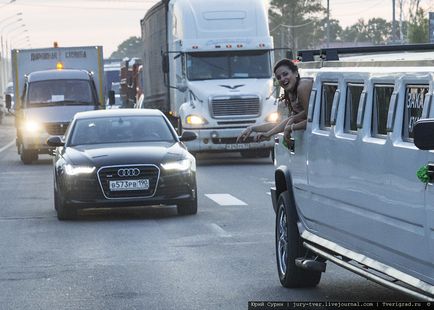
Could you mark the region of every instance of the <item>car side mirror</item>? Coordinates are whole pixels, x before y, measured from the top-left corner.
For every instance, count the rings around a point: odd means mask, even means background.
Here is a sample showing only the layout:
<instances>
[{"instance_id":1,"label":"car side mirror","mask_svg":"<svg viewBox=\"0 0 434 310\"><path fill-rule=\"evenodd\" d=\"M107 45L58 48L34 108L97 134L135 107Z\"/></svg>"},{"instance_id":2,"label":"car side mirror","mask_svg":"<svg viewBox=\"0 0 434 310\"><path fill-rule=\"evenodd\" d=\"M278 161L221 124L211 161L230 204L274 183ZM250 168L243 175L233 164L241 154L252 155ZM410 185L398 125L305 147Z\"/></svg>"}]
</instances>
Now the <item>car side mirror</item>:
<instances>
[{"instance_id":1,"label":"car side mirror","mask_svg":"<svg viewBox=\"0 0 434 310\"><path fill-rule=\"evenodd\" d=\"M64 146L65 143L62 141L61 137L57 136L52 136L48 138L46 142L48 146L53 147L59 147Z\"/></svg>"},{"instance_id":2,"label":"car side mirror","mask_svg":"<svg viewBox=\"0 0 434 310\"><path fill-rule=\"evenodd\" d=\"M111 106L115 104L115 92L112 90L110 90L109 93L109 105Z\"/></svg>"},{"instance_id":3,"label":"car side mirror","mask_svg":"<svg viewBox=\"0 0 434 310\"><path fill-rule=\"evenodd\" d=\"M197 139L197 134L195 132L189 131L184 131L180 137L179 136L180 141L184 142L187 141L191 141Z\"/></svg>"},{"instance_id":4,"label":"car side mirror","mask_svg":"<svg viewBox=\"0 0 434 310\"><path fill-rule=\"evenodd\" d=\"M11 109L12 103L12 99L10 94L6 94L5 99L6 107L9 111Z\"/></svg>"},{"instance_id":5,"label":"car side mirror","mask_svg":"<svg viewBox=\"0 0 434 310\"><path fill-rule=\"evenodd\" d=\"M419 149L424 150L433 150L434 148L434 118L430 118L432 119L422 119L416 122L416 123L413 129L414 139L414 143Z\"/></svg>"}]
</instances>

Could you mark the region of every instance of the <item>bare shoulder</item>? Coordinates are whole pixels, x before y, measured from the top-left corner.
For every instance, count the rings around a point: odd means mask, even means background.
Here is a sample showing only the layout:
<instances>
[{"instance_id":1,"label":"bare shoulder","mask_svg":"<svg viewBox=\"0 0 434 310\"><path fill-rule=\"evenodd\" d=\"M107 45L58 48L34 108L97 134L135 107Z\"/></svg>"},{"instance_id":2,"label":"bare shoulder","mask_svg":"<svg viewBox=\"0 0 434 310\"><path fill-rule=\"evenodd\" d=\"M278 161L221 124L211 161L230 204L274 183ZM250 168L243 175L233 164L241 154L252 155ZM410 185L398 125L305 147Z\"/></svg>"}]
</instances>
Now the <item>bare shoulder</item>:
<instances>
[{"instance_id":1,"label":"bare shoulder","mask_svg":"<svg viewBox=\"0 0 434 310\"><path fill-rule=\"evenodd\" d=\"M312 89L313 83L313 79L311 78L301 78L298 86L297 91L298 95L305 98L307 97L308 98Z\"/></svg>"}]
</instances>

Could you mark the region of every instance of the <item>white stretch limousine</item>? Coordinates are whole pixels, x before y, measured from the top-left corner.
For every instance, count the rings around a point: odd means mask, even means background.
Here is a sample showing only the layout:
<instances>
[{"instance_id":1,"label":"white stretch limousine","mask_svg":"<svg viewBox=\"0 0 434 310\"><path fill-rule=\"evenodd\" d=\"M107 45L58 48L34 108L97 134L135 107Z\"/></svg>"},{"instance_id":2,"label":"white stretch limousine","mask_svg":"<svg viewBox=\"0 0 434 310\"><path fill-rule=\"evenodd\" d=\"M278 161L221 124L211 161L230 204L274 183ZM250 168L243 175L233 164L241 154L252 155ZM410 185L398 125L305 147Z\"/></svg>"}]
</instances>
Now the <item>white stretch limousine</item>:
<instances>
[{"instance_id":1,"label":"white stretch limousine","mask_svg":"<svg viewBox=\"0 0 434 310\"><path fill-rule=\"evenodd\" d=\"M302 62L298 63L301 77L312 77L314 81L309 103L308 122L306 131L295 131L288 149L282 143L282 135L276 137L275 152L275 187L271 189L273 206L276 213L276 252L278 272L282 285L286 287L312 287L317 285L326 267L326 261L330 261L383 285L404 292L422 300L434 300L434 147L434 120L420 120L434 118L434 45L413 45L409 46L388 46L299 52ZM343 53L352 53L343 57Z\"/></svg>"}]
</instances>

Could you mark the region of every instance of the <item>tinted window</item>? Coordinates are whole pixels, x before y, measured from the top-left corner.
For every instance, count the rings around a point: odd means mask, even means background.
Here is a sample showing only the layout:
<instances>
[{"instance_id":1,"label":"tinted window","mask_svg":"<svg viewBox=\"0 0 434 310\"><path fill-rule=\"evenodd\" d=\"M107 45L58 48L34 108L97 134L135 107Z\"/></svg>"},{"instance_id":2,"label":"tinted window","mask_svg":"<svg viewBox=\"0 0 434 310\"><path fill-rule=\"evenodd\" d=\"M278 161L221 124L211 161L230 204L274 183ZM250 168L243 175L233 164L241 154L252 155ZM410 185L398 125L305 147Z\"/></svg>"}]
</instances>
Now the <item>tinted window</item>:
<instances>
[{"instance_id":1,"label":"tinted window","mask_svg":"<svg viewBox=\"0 0 434 310\"><path fill-rule=\"evenodd\" d=\"M142 142L167 141L174 142L175 140L171 130L162 116L124 116L122 117L103 117L77 120L71 131L70 145L97 144L107 143Z\"/></svg>"},{"instance_id":2,"label":"tinted window","mask_svg":"<svg viewBox=\"0 0 434 310\"><path fill-rule=\"evenodd\" d=\"M335 83L324 83L322 86L322 96L321 100L320 119L320 127L321 129L329 127L331 127L331 114L334 96L336 92L337 88L337 84Z\"/></svg>"},{"instance_id":3,"label":"tinted window","mask_svg":"<svg viewBox=\"0 0 434 310\"><path fill-rule=\"evenodd\" d=\"M270 56L269 51L245 51L241 52L211 52L191 53L187 54L187 76L189 80L219 79L238 78L270 78L271 76Z\"/></svg>"},{"instance_id":4,"label":"tinted window","mask_svg":"<svg viewBox=\"0 0 434 310\"><path fill-rule=\"evenodd\" d=\"M363 90L363 84L355 84L349 83L347 86L347 93L345 107L345 114L344 131L347 132L353 131L357 131L357 116L361 94Z\"/></svg>"},{"instance_id":5,"label":"tinted window","mask_svg":"<svg viewBox=\"0 0 434 310\"><path fill-rule=\"evenodd\" d=\"M412 141L413 137L413 127L416 121L421 118L424 105L425 101L425 97L428 92L428 85L406 85L406 91L404 108L403 131L403 139L405 140Z\"/></svg>"},{"instance_id":6,"label":"tinted window","mask_svg":"<svg viewBox=\"0 0 434 310\"><path fill-rule=\"evenodd\" d=\"M390 101L393 91L393 85L375 85L374 88L373 106L372 113L372 122L371 126L372 132L372 136L385 135L387 134L387 120Z\"/></svg>"}]
</instances>

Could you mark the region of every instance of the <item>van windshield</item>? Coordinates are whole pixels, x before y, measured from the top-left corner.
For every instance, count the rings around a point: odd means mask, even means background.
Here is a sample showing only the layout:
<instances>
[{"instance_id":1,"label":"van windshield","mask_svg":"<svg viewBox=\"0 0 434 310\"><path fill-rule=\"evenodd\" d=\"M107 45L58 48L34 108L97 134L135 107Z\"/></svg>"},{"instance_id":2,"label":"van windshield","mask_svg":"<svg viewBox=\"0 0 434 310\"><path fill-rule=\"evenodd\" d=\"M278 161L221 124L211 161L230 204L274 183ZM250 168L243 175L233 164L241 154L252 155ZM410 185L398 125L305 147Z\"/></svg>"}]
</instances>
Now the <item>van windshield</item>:
<instances>
[{"instance_id":1,"label":"van windshield","mask_svg":"<svg viewBox=\"0 0 434 310\"><path fill-rule=\"evenodd\" d=\"M215 79L244 78L271 78L270 54L269 51L243 51L241 52L200 52L187 54L187 76L190 81L196 80Z\"/></svg>"},{"instance_id":2,"label":"van windshield","mask_svg":"<svg viewBox=\"0 0 434 310\"><path fill-rule=\"evenodd\" d=\"M93 100L92 89L88 80L83 80L65 79L63 80L53 80L37 81L29 83L28 95L28 99L27 101L29 105L61 104L70 105L87 105L94 104L95 100Z\"/></svg>"}]
</instances>

